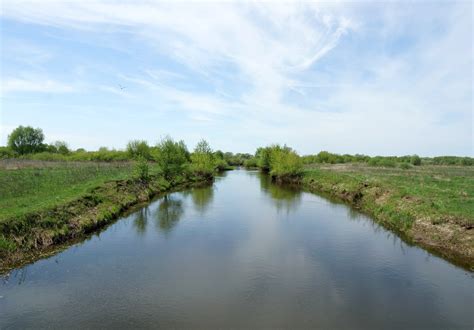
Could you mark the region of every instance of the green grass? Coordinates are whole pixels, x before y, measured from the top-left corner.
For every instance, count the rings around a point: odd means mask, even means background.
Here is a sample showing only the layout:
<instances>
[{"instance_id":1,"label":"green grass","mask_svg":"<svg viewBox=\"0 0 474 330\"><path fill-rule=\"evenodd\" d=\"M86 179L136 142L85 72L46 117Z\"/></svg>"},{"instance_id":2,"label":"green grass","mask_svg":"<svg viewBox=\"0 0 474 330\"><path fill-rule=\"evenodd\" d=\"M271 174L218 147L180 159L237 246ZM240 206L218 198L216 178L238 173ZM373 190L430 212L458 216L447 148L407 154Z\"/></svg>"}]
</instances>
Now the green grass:
<instances>
[{"instance_id":1,"label":"green grass","mask_svg":"<svg viewBox=\"0 0 474 330\"><path fill-rule=\"evenodd\" d=\"M90 162L76 163L46 163L40 162L36 164L32 161L23 163L19 162L8 169L4 166L0 166L0 221L13 217L21 216L28 213L46 209L67 203L82 196L92 189L98 187L106 181L131 178L134 174L133 163L94 163ZM156 166L151 166L151 173L158 171Z\"/></svg>"},{"instance_id":2,"label":"green grass","mask_svg":"<svg viewBox=\"0 0 474 330\"><path fill-rule=\"evenodd\" d=\"M312 166L306 169L302 181L303 186L311 191L325 193L343 200L374 217L376 221L396 231L411 242L418 244L447 259L470 270L474 270L474 168L462 166L415 166L409 169L372 167L359 164L340 164L338 165L328 165Z\"/></svg>"},{"instance_id":3,"label":"green grass","mask_svg":"<svg viewBox=\"0 0 474 330\"><path fill-rule=\"evenodd\" d=\"M474 168L457 166L423 166L410 169L388 168L378 168L361 165L334 165L309 168L305 173L304 180L316 180L327 190L335 190L342 194L343 189L347 192L360 190L361 185L369 185L363 189L365 194L372 195L374 201L380 201L371 207L375 208L383 206L405 214L411 218L428 218L434 223L441 223L452 221L464 226L474 226Z\"/></svg>"}]
</instances>

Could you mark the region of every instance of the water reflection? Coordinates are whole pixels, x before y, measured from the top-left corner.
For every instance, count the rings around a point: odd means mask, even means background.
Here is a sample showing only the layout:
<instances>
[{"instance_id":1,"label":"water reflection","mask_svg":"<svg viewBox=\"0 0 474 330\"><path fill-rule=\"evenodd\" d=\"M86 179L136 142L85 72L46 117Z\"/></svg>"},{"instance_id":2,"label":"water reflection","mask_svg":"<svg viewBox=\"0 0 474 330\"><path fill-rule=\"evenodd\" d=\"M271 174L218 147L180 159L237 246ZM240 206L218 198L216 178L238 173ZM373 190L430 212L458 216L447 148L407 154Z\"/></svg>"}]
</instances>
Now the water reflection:
<instances>
[{"instance_id":1,"label":"water reflection","mask_svg":"<svg viewBox=\"0 0 474 330\"><path fill-rule=\"evenodd\" d=\"M260 184L261 190L271 197L271 199L274 203L278 211L284 210L288 213L292 211L296 210L301 203L301 198L302 194L301 190L295 187L278 185L272 182L271 177L268 175L259 174L260 180Z\"/></svg>"},{"instance_id":2,"label":"water reflection","mask_svg":"<svg viewBox=\"0 0 474 330\"><path fill-rule=\"evenodd\" d=\"M179 221L183 215L184 211L181 200L172 198L171 196L165 196L161 201L156 212L157 225L160 230L166 233L170 231Z\"/></svg>"},{"instance_id":3,"label":"water reflection","mask_svg":"<svg viewBox=\"0 0 474 330\"><path fill-rule=\"evenodd\" d=\"M148 221L149 211L149 207L145 207L136 213L136 216L133 222L133 225L137 233L137 234L142 235L146 232Z\"/></svg>"},{"instance_id":4,"label":"water reflection","mask_svg":"<svg viewBox=\"0 0 474 330\"><path fill-rule=\"evenodd\" d=\"M207 186L195 187L190 190L183 193L184 196L189 196L190 194L195 209L203 215L208 209L213 200L214 196L214 185L205 185Z\"/></svg>"}]
</instances>

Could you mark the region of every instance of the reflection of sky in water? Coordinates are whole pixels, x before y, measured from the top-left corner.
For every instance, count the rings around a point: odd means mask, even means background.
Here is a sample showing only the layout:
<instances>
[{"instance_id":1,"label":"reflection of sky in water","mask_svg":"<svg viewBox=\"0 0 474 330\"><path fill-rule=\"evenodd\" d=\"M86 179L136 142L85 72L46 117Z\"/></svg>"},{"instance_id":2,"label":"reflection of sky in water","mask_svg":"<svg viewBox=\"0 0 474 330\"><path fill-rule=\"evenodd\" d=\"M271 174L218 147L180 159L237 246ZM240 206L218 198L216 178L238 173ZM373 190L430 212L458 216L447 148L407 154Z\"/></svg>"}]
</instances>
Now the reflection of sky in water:
<instances>
[{"instance_id":1,"label":"reflection of sky in water","mask_svg":"<svg viewBox=\"0 0 474 330\"><path fill-rule=\"evenodd\" d=\"M397 237L351 209L314 195L276 186L254 172L235 171L217 179L214 186L196 188L171 194L115 223L98 235L59 254L14 272L0 288L0 329L6 326L107 327L189 327L194 326L277 327L395 327L472 327L473 281L471 275L420 249L407 246Z\"/></svg>"}]
</instances>

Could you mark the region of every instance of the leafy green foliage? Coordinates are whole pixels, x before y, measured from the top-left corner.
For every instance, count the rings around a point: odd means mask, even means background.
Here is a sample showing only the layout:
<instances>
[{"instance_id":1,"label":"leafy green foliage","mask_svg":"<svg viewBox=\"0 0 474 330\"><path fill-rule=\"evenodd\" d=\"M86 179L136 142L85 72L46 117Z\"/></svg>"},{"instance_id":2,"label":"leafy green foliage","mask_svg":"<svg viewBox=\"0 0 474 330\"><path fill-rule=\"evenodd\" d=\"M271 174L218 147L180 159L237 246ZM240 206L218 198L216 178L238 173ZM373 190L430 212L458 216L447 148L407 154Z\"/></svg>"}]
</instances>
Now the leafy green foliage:
<instances>
[{"instance_id":1,"label":"leafy green foliage","mask_svg":"<svg viewBox=\"0 0 474 330\"><path fill-rule=\"evenodd\" d=\"M208 142L204 140L199 141L194 150L191 156L191 168L194 174L198 176L205 177L212 177L215 169L215 164L214 155L210 146Z\"/></svg>"},{"instance_id":2,"label":"leafy green foliage","mask_svg":"<svg viewBox=\"0 0 474 330\"><path fill-rule=\"evenodd\" d=\"M165 178L170 179L180 174L184 171L186 165L190 160L190 155L184 142L184 141L175 142L171 137L166 137L157 145L157 149L156 160L158 163Z\"/></svg>"},{"instance_id":3,"label":"leafy green foliage","mask_svg":"<svg viewBox=\"0 0 474 330\"><path fill-rule=\"evenodd\" d=\"M454 165L473 166L474 164L474 158L470 157L466 157L446 156L438 156L440 157L435 157L432 159L432 163L436 165Z\"/></svg>"},{"instance_id":4,"label":"leafy green foliage","mask_svg":"<svg viewBox=\"0 0 474 330\"><path fill-rule=\"evenodd\" d=\"M139 156L135 165L134 168L135 175L140 181L144 182L148 182L150 178L148 161L144 157L140 156Z\"/></svg>"},{"instance_id":5,"label":"leafy green foliage","mask_svg":"<svg viewBox=\"0 0 474 330\"><path fill-rule=\"evenodd\" d=\"M412 165L408 163L403 162L405 163L400 163L399 167L402 169L406 169L405 170L413 168L412 167Z\"/></svg>"},{"instance_id":6,"label":"leafy green foliage","mask_svg":"<svg viewBox=\"0 0 474 330\"><path fill-rule=\"evenodd\" d=\"M381 157L377 156L372 158L368 161L368 164L372 166L391 167L396 167L397 163L394 161L390 159L385 157Z\"/></svg>"},{"instance_id":7,"label":"leafy green foliage","mask_svg":"<svg viewBox=\"0 0 474 330\"><path fill-rule=\"evenodd\" d=\"M256 157L252 157L252 158L245 160L244 164L243 164L246 168L250 169L259 167L258 166Z\"/></svg>"},{"instance_id":8,"label":"leafy green foliage","mask_svg":"<svg viewBox=\"0 0 474 330\"><path fill-rule=\"evenodd\" d=\"M417 166L421 165L421 158L417 155L413 155L410 160L411 164Z\"/></svg>"},{"instance_id":9,"label":"leafy green foliage","mask_svg":"<svg viewBox=\"0 0 474 330\"><path fill-rule=\"evenodd\" d=\"M282 180L297 178L302 175L303 169L303 164L301 159L297 153L289 148L274 148L271 153L270 171L271 177L276 177Z\"/></svg>"},{"instance_id":10,"label":"leafy green foliage","mask_svg":"<svg viewBox=\"0 0 474 330\"><path fill-rule=\"evenodd\" d=\"M243 166L245 161L250 159L253 158L253 155L246 153L238 153L234 154L231 152L227 152L225 153L224 154L224 160L231 166Z\"/></svg>"},{"instance_id":11,"label":"leafy green foliage","mask_svg":"<svg viewBox=\"0 0 474 330\"><path fill-rule=\"evenodd\" d=\"M271 148L273 147L261 147L259 148L258 148L255 154L256 162L257 160L257 165L262 171L266 171L266 172L270 171L271 167Z\"/></svg>"},{"instance_id":12,"label":"leafy green foliage","mask_svg":"<svg viewBox=\"0 0 474 330\"><path fill-rule=\"evenodd\" d=\"M12 150L16 152L21 155L26 154L38 152L44 150L44 144L43 146L44 136L43 131L39 128L35 128L28 126L18 126L8 137L8 147Z\"/></svg>"},{"instance_id":13,"label":"leafy green foliage","mask_svg":"<svg viewBox=\"0 0 474 330\"><path fill-rule=\"evenodd\" d=\"M0 159L4 159L13 158L17 156L16 152L15 152L8 147L0 147Z\"/></svg>"},{"instance_id":14,"label":"leafy green foliage","mask_svg":"<svg viewBox=\"0 0 474 330\"><path fill-rule=\"evenodd\" d=\"M303 168L303 164L301 159L297 153L288 146L273 145L265 148L258 148L255 156L256 164L262 171L269 172L272 176L281 180L288 180L297 178L302 175Z\"/></svg>"},{"instance_id":15,"label":"leafy green foliage","mask_svg":"<svg viewBox=\"0 0 474 330\"><path fill-rule=\"evenodd\" d=\"M64 141L57 141L51 144L45 144L43 150L46 153L59 154L63 155L67 155L71 152L66 142Z\"/></svg>"},{"instance_id":16,"label":"leafy green foliage","mask_svg":"<svg viewBox=\"0 0 474 330\"><path fill-rule=\"evenodd\" d=\"M135 159L144 158L149 160L151 157L150 148L147 142L143 140L131 140L133 141L129 141L126 148L128 155L131 159Z\"/></svg>"}]
</instances>

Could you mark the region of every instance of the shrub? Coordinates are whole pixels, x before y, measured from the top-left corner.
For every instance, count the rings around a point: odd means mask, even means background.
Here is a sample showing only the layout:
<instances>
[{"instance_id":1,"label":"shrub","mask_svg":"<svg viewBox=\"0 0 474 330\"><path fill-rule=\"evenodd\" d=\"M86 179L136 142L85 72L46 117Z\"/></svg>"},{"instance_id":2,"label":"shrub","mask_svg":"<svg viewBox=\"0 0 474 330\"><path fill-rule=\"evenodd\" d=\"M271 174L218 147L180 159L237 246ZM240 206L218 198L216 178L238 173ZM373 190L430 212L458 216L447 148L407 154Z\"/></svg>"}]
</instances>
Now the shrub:
<instances>
[{"instance_id":1,"label":"shrub","mask_svg":"<svg viewBox=\"0 0 474 330\"><path fill-rule=\"evenodd\" d=\"M411 156L410 162L412 165L419 166L421 165L421 159L418 155L415 155Z\"/></svg>"},{"instance_id":2,"label":"shrub","mask_svg":"<svg viewBox=\"0 0 474 330\"><path fill-rule=\"evenodd\" d=\"M402 162L402 164L401 162L399 166L401 169L405 169L406 170L411 168L413 166L408 163L404 162Z\"/></svg>"},{"instance_id":3,"label":"shrub","mask_svg":"<svg viewBox=\"0 0 474 330\"><path fill-rule=\"evenodd\" d=\"M231 168L227 162L223 159L219 158L215 158L214 163L215 167L217 170L218 171L224 171L230 169L232 169Z\"/></svg>"},{"instance_id":4,"label":"shrub","mask_svg":"<svg viewBox=\"0 0 474 330\"><path fill-rule=\"evenodd\" d=\"M270 171L270 167L271 147L266 147L264 148L258 148L255 155L257 165L261 170L266 172Z\"/></svg>"},{"instance_id":5,"label":"shrub","mask_svg":"<svg viewBox=\"0 0 474 330\"><path fill-rule=\"evenodd\" d=\"M167 179L170 179L182 173L184 169L186 163L188 163L190 158L189 153L185 144L184 141L175 142L172 138L166 137L157 145L156 152L156 159L160 167L164 177Z\"/></svg>"},{"instance_id":6,"label":"shrub","mask_svg":"<svg viewBox=\"0 0 474 330\"><path fill-rule=\"evenodd\" d=\"M388 157L383 157L378 156L371 158L368 163L368 164L372 166L391 167L396 167L396 162Z\"/></svg>"},{"instance_id":7,"label":"shrub","mask_svg":"<svg viewBox=\"0 0 474 330\"><path fill-rule=\"evenodd\" d=\"M135 175L140 181L144 182L148 182L150 177L149 174L149 166L147 161L146 158L142 157L138 157L134 169Z\"/></svg>"},{"instance_id":8,"label":"shrub","mask_svg":"<svg viewBox=\"0 0 474 330\"><path fill-rule=\"evenodd\" d=\"M257 159L255 157L245 160L244 164L243 165L247 168L256 168L257 166Z\"/></svg>"},{"instance_id":9,"label":"shrub","mask_svg":"<svg viewBox=\"0 0 474 330\"><path fill-rule=\"evenodd\" d=\"M15 158L17 154L14 151L7 147L0 147L0 159Z\"/></svg>"},{"instance_id":10,"label":"shrub","mask_svg":"<svg viewBox=\"0 0 474 330\"><path fill-rule=\"evenodd\" d=\"M133 140L128 142L126 149L129 157L133 159L137 159L141 157L147 159L147 160L151 159L150 147L149 146L147 142L143 140Z\"/></svg>"},{"instance_id":11,"label":"shrub","mask_svg":"<svg viewBox=\"0 0 474 330\"><path fill-rule=\"evenodd\" d=\"M294 151L287 147L282 147L276 146L271 150L270 173L272 176L281 180L286 180L296 178L302 175L303 169L303 164L301 158Z\"/></svg>"},{"instance_id":12,"label":"shrub","mask_svg":"<svg viewBox=\"0 0 474 330\"><path fill-rule=\"evenodd\" d=\"M257 149L256 155L254 160L246 162L246 166L256 164L263 172L270 172L271 176L280 180L285 180L297 178L302 174L303 168L303 161L295 151L285 145L284 146L276 145L272 145L267 147Z\"/></svg>"},{"instance_id":13,"label":"shrub","mask_svg":"<svg viewBox=\"0 0 474 330\"><path fill-rule=\"evenodd\" d=\"M212 177L215 169L214 156L208 142L202 139L196 146L192 155L191 156L191 169L196 175L209 178Z\"/></svg>"},{"instance_id":14,"label":"shrub","mask_svg":"<svg viewBox=\"0 0 474 330\"><path fill-rule=\"evenodd\" d=\"M463 157L461 161L461 165L466 166L470 166L474 165L474 159L469 157Z\"/></svg>"}]
</instances>

